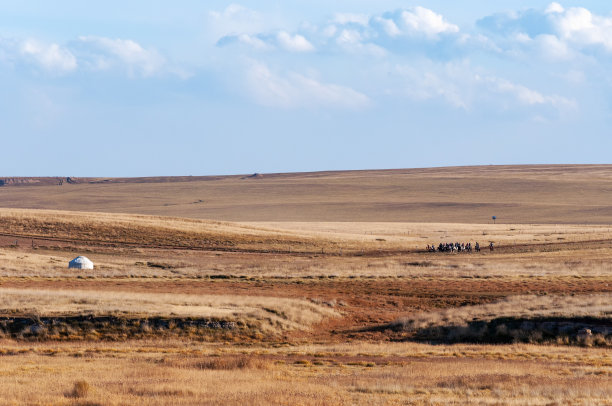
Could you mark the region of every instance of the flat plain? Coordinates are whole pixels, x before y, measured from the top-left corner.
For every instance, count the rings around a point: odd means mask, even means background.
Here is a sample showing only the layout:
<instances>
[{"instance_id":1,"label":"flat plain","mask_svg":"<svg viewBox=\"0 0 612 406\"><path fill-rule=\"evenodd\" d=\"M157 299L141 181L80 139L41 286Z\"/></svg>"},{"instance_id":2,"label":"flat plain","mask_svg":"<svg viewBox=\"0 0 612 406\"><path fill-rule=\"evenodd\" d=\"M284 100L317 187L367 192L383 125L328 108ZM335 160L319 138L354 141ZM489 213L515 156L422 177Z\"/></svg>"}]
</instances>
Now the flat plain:
<instances>
[{"instance_id":1,"label":"flat plain","mask_svg":"<svg viewBox=\"0 0 612 406\"><path fill-rule=\"evenodd\" d=\"M1 404L113 405L118 404L376 404L612 404L612 384L612 165L558 166L498 166L243 176L122 179L31 179L0 187L0 399ZM480 242L481 252L428 252L425 246L448 242ZM68 260L84 254L95 262L94 270L67 269Z\"/></svg>"}]
</instances>

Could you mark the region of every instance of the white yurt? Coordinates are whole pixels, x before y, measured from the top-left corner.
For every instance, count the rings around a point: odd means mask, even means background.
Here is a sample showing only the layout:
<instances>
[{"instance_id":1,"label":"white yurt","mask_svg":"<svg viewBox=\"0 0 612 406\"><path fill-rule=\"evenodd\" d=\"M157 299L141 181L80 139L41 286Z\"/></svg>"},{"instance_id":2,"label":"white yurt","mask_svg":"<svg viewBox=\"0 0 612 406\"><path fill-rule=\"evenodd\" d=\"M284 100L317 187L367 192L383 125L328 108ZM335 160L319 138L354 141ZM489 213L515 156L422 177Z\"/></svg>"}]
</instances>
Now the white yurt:
<instances>
[{"instance_id":1,"label":"white yurt","mask_svg":"<svg viewBox=\"0 0 612 406\"><path fill-rule=\"evenodd\" d=\"M82 269L94 269L94 265L93 262L86 257L82 256L78 256L71 261L69 263L69 268Z\"/></svg>"}]
</instances>

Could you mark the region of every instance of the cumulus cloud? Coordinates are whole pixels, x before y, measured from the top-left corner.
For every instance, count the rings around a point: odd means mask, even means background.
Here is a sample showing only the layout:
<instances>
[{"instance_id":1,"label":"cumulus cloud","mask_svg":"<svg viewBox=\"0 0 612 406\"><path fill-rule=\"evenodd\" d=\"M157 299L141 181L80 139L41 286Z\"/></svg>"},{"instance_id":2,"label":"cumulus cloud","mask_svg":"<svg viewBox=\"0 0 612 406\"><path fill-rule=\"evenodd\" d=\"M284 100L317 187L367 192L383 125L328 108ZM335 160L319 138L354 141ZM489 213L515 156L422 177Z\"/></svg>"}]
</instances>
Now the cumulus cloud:
<instances>
[{"instance_id":1,"label":"cumulus cloud","mask_svg":"<svg viewBox=\"0 0 612 406\"><path fill-rule=\"evenodd\" d=\"M505 109L515 109L523 107L549 107L556 111L569 110L576 108L576 104L573 100L554 94L547 94L524 85L484 72L478 72L466 62L437 64L430 61L420 62L417 66L397 66L396 71L400 79L396 82L402 84L391 92L402 94L416 101L440 100L456 108L468 111L477 107L482 108L491 108L496 104Z\"/></svg>"},{"instance_id":2,"label":"cumulus cloud","mask_svg":"<svg viewBox=\"0 0 612 406\"><path fill-rule=\"evenodd\" d=\"M558 3L554 2L553 2L546 8L545 12L546 14L557 13L563 13L565 10L563 6Z\"/></svg>"},{"instance_id":3,"label":"cumulus cloud","mask_svg":"<svg viewBox=\"0 0 612 406\"><path fill-rule=\"evenodd\" d=\"M164 58L154 49L146 49L136 42L128 39L114 39L103 37L83 36L78 38L81 45L80 49L82 56L87 62L90 68L97 70L107 70L115 68L125 68L130 76L139 75L147 77L160 73L166 62Z\"/></svg>"},{"instance_id":4,"label":"cumulus cloud","mask_svg":"<svg viewBox=\"0 0 612 406\"><path fill-rule=\"evenodd\" d=\"M217 46L222 47L238 43L260 51L281 50L298 53L303 52L310 52L315 51L314 45L302 35L298 34L291 34L285 31L280 31L273 34L250 34L228 35L221 38L217 41Z\"/></svg>"},{"instance_id":5,"label":"cumulus cloud","mask_svg":"<svg viewBox=\"0 0 612 406\"><path fill-rule=\"evenodd\" d=\"M585 8L577 7L566 9L558 9L554 12L548 14L554 23L556 29L560 38L570 42L578 46L586 47L594 45L598 45L603 47L608 51L612 51L612 18L599 16L595 15Z\"/></svg>"},{"instance_id":6,"label":"cumulus cloud","mask_svg":"<svg viewBox=\"0 0 612 406\"><path fill-rule=\"evenodd\" d=\"M575 53L568 45L567 43L559 39L557 36L548 34L542 34L535 38L534 40L540 54L552 60L568 60L574 57Z\"/></svg>"},{"instance_id":7,"label":"cumulus cloud","mask_svg":"<svg viewBox=\"0 0 612 406\"><path fill-rule=\"evenodd\" d=\"M430 37L434 37L440 34L449 33L455 33L459 32L459 27L446 21L446 20L443 16L423 7L418 6L410 10L403 10L395 13L395 23L399 25L405 33L422 33Z\"/></svg>"},{"instance_id":8,"label":"cumulus cloud","mask_svg":"<svg viewBox=\"0 0 612 406\"><path fill-rule=\"evenodd\" d=\"M393 38L399 36L402 32L398 26L393 19L376 16L372 21L375 27L377 26L381 29L382 33L386 34L388 36Z\"/></svg>"},{"instance_id":9,"label":"cumulus cloud","mask_svg":"<svg viewBox=\"0 0 612 406\"><path fill-rule=\"evenodd\" d=\"M317 49L325 51L334 51L343 50L353 53L360 53L381 56L386 54L385 48L389 45L389 41L395 41L397 50L411 47L397 47L397 41L412 41L413 45L421 41L428 42L432 41L437 42L444 38L458 34L460 30L458 26L449 22L440 14L422 7L407 8L372 16L360 14L338 13L330 20L319 25L315 24L306 24L310 28L305 32L293 33L283 30L275 32L266 31L252 34L244 31L223 36L217 41L217 45L222 46L233 44L239 44L248 45L257 50L267 50L274 49L292 52L308 52Z\"/></svg>"},{"instance_id":10,"label":"cumulus cloud","mask_svg":"<svg viewBox=\"0 0 612 406\"><path fill-rule=\"evenodd\" d=\"M385 56L388 52L383 48L370 42L365 38L363 33L355 29L345 28L338 32L335 38L335 43L342 49L351 53L362 54L380 57Z\"/></svg>"},{"instance_id":11,"label":"cumulus cloud","mask_svg":"<svg viewBox=\"0 0 612 406\"><path fill-rule=\"evenodd\" d=\"M0 62L15 68L22 66L34 66L47 72L55 74L67 74L77 71L107 71L116 70L125 72L132 77L148 77L164 73L168 73L185 79L191 75L184 69L170 65L162 55L153 48L145 48L134 40L117 38L113 39L104 37L82 36L63 45L45 42L37 39L7 39L0 37Z\"/></svg>"},{"instance_id":12,"label":"cumulus cloud","mask_svg":"<svg viewBox=\"0 0 612 406\"><path fill-rule=\"evenodd\" d=\"M391 38L410 37L423 37L430 40L435 40L439 39L441 35L450 35L459 33L460 30L458 26L447 21L444 16L424 7L417 6L409 9L402 9L391 12L387 12L372 18L370 22L370 27L374 32L377 37L386 36Z\"/></svg>"},{"instance_id":13,"label":"cumulus cloud","mask_svg":"<svg viewBox=\"0 0 612 406\"><path fill-rule=\"evenodd\" d=\"M588 9L581 7L575 7L565 8L558 3L554 2L543 10L531 9L515 12L498 13L484 18L477 22L478 27L485 30L496 39L497 44L506 49L519 48L523 46L531 47L528 51L554 59L565 60L576 57L580 53L590 54L597 51L612 52L612 18L594 14Z\"/></svg>"},{"instance_id":14,"label":"cumulus cloud","mask_svg":"<svg viewBox=\"0 0 612 406\"><path fill-rule=\"evenodd\" d=\"M370 101L367 96L351 88L335 84L323 83L314 78L294 72L283 74L273 72L264 64L256 62L252 64L248 70L247 79L247 84L252 95L258 103L268 106L289 109L306 107L311 108L321 107L345 109L360 109L369 105Z\"/></svg>"},{"instance_id":15,"label":"cumulus cloud","mask_svg":"<svg viewBox=\"0 0 612 406\"><path fill-rule=\"evenodd\" d=\"M20 48L20 52L25 58L34 62L39 66L46 70L55 72L64 73L72 71L77 68L77 58L68 50L59 46L58 44L44 44L38 41L32 39L28 39L21 44Z\"/></svg>"},{"instance_id":16,"label":"cumulus cloud","mask_svg":"<svg viewBox=\"0 0 612 406\"><path fill-rule=\"evenodd\" d=\"M280 31L276 36L279 45L286 50L294 52L305 52L314 51L314 46L303 36L298 34L292 35L284 31Z\"/></svg>"},{"instance_id":17,"label":"cumulus cloud","mask_svg":"<svg viewBox=\"0 0 612 406\"><path fill-rule=\"evenodd\" d=\"M532 38L542 34L549 34L553 32L553 27L548 14L544 13L540 10L533 9L530 9L518 12L513 11L498 13L482 18L476 22L477 27L498 39L509 39L516 38L518 34L523 34Z\"/></svg>"}]
</instances>

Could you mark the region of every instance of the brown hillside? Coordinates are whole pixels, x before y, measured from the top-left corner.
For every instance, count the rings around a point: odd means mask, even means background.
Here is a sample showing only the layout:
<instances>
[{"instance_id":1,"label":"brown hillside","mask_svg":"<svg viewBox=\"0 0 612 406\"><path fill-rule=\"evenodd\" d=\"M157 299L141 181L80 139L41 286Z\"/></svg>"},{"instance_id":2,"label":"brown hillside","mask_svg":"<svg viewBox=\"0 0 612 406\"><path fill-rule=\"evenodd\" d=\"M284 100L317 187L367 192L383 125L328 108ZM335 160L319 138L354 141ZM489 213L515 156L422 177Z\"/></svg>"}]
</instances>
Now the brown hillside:
<instances>
[{"instance_id":1,"label":"brown hillside","mask_svg":"<svg viewBox=\"0 0 612 406\"><path fill-rule=\"evenodd\" d=\"M205 177L105 178L71 178L72 183L64 182L62 186L26 181L39 178L13 178L15 184L20 179L30 187L0 187L0 207L134 213L238 221L364 221L488 223L495 214L501 223L555 223L612 224L612 165L538 165L534 166L494 166L302 173L266 174L259 177L231 176Z\"/></svg>"}]
</instances>

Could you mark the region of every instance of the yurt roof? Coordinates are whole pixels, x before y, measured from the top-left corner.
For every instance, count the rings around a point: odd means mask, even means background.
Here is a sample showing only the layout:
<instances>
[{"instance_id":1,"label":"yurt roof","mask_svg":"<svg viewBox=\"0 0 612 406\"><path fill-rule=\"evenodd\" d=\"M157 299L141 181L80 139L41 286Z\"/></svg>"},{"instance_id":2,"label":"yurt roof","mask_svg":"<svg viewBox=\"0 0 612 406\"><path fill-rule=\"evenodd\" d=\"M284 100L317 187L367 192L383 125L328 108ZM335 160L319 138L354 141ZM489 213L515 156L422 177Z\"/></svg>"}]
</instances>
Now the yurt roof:
<instances>
[{"instance_id":1,"label":"yurt roof","mask_svg":"<svg viewBox=\"0 0 612 406\"><path fill-rule=\"evenodd\" d=\"M84 268L89 268L93 269L93 262L86 257L82 256L79 256L70 261L69 266L77 266Z\"/></svg>"}]
</instances>

